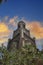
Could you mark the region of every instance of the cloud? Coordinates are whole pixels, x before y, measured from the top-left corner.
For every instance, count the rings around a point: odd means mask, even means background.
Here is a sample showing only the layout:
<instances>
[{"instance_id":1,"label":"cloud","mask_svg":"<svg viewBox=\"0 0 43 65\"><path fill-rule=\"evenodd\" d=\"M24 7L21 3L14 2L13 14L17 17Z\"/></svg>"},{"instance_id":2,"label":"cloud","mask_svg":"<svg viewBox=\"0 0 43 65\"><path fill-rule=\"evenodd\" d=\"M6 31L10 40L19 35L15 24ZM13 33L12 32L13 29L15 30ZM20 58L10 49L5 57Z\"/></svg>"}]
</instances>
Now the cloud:
<instances>
[{"instance_id":1,"label":"cloud","mask_svg":"<svg viewBox=\"0 0 43 65\"><path fill-rule=\"evenodd\" d=\"M0 39L0 45L3 44L8 41L8 38L4 38Z\"/></svg>"},{"instance_id":2,"label":"cloud","mask_svg":"<svg viewBox=\"0 0 43 65\"><path fill-rule=\"evenodd\" d=\"M43 49L43 39L39 39L36 41L37 45L36 43L37 47L38 48L41 50Z\"/></svg>"},{"instance_id":3,"label":"cloud","mask_svg":"<svg viewBox=\"0 0 43 65\"><path fill-rule=\"evenodd\" d=\"M14 16L13 18L8 17L10 16L6 16L2 18L1 17L0 26L0 45L3 43L7 42L9 37L11 38L12 37L12 33L14 29L12 28L15 28L17 24L17 20L18 16Z\"/></svg>"},{"instance_id":4,"label":"cloud","mask_svg":"<svg viewBox=\"0 0 43 65\"><path fill-rule=\"evenodd\" d=\"M31 34L37 38L35 39L42 39L43 37L43 27L40 22L36 21L31 21L33 22L27 22L26 24L26 28L29 29L30 29Z\"/></svg>"},{"instance_id":5,"label":"cloud","mask_svg":"<svg viewBox=\"0 0 43 65\"><path fill-rule=\"evenodd\" d=\"M15 26L17 25L17 22L18 16L15 16L9 20L9 24Z\"/></svg>"},{"instance_id":6,"label":"cloud","mask_svg":"<svg viewBox=\"0 0 43 65\"><path fill-rule=\"evenodd\" d=\"M6 24L1 22L0 25L0 44L1 44L7 41L10 31L7 25Z\"/></svg>"},{"instance_id":7,"label":"cloud","mask_svg":"<svg viewBox=\"0 0 43 65\"><path fill-rule=\"evenodd\" d=\"M8 31L9 33L8 28L5 23L0 23L0 33L4 32L2 33L7 32L8 34Z\"/></svg>"}]
</instances>

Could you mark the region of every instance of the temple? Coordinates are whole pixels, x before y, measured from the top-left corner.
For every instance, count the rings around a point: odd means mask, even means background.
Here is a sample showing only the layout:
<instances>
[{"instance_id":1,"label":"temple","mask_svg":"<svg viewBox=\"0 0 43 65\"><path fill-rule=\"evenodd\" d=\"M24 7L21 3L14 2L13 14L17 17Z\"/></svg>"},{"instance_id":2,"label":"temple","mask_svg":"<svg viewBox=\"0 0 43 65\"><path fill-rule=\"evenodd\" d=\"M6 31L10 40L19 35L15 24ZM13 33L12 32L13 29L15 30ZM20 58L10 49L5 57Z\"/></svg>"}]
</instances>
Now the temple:
<instances>
[{"instance_id":1,"label":"temple","mask_svg":"<svg viewBox=\"0 0 43 65\"><path fill-rule=\"evenodd\" d=\"M26 27L26 24L22 21L21 20L18 24L18 28L13 32L13 38L11 39L9 39L7 49L10 50L14 48L15 47L18 49L22 48L23 46L32 44L32 45L36 46L35 40L35 36L34 38L31 38L30 33L30 31L26 29L25 25Z\"/></svg>"}]
</instances>

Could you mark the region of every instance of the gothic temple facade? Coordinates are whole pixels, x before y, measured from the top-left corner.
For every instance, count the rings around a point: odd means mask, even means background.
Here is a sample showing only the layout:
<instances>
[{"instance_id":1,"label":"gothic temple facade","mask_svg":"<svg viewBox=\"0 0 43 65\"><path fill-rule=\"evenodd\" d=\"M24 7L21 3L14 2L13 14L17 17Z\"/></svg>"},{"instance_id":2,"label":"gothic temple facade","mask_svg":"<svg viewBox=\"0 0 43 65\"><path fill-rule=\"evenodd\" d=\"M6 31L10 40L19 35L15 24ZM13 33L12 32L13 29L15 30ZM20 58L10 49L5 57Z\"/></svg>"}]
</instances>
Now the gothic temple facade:
<instances>
[{"instance_id":1,"label":"gothic temple facade","mask_svg":"<svg viewBox=\"0 0 43 65\"><path fill-rule=\"evenodd\" d=\"M7 49L10 50L14 48L15 46L18 50L19 49L24 46L26 45L30 45L31 44L35 46L36 46L35 39L35 37L31 38L30 33L30 31L26 29L25 25L26 27L26 24L22 21L21 20L18 24L18 28L13 32L13 36L11 40L10 38L8 41L8 44Z\"/></svg>"}]
</instances>

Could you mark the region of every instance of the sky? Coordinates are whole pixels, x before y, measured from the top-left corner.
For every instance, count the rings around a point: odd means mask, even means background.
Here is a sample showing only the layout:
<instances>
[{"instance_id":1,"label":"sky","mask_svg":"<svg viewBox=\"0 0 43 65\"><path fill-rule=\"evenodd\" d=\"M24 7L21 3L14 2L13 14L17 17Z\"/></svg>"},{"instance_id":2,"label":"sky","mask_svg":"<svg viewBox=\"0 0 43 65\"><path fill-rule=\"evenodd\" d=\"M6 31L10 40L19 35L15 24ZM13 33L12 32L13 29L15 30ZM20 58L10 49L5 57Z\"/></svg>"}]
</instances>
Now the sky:
<instances>
[{"instance_id":1,"label":"sky","mask_svg":"<svg viewBox=\"0 0 43 65\"><path fill-rule=\"evenodd\" d=\"M17 25L17 23L21 20L23 20L26 24L26 28L30 30L32 36L35 36L37 45L39 49L40 48L41 49L42 44L43 46L43 0L7 0L7 2L2 2L4 3L0 4L0 46L2 43L6 43L10 37L11 39L12 37L13 31L16 29Z\"/></svg>"}]
</instances>

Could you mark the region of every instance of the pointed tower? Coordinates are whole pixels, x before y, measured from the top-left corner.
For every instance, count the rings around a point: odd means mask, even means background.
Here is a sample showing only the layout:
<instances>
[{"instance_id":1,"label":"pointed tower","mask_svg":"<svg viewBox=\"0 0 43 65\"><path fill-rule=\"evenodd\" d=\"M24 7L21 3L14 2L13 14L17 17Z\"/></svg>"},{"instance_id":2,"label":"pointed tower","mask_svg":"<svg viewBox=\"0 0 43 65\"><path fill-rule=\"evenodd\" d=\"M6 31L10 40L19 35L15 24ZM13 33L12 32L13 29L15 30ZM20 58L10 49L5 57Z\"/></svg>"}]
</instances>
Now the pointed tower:
<instances>
[{"instance_id":1,"label":"pointed tower","mask_svg":"<svg viewBox=\"0 0 43 65\"><path fill-rule=\"evenodd\" d=\"M35 38L31 38L30 35L30 31L25 28L25 24L26 25L23 21L20 21L18 24L18 26L17 31L16 29L13 33L13 38L11 39L9 39L8 46L8 50L10 50L14 48L15 46L18 50L19 49L24 46L27 45L31 44L35 46L36 46L35 42Z\"/></svg>"}]
</instances>

